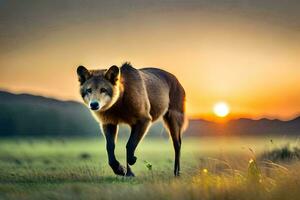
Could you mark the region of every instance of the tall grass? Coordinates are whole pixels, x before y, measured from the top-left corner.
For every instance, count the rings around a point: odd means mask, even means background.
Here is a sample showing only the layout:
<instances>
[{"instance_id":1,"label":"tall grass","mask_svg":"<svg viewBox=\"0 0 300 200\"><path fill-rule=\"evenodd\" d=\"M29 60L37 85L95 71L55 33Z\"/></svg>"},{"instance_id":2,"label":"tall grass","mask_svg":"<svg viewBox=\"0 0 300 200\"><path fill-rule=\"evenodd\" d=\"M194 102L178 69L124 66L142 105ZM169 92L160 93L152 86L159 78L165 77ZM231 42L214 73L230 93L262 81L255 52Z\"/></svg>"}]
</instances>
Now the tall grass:
<instances>
[{"instance_id":1,"label":"tall grass","mask_svg":"<svg viewBox=\"0 0 300 200\"><path fill-rule=\"evenodd\" d=\"M91 139L77 139L60 141L51 139L43 140L0 140L0 199L142 199L282 199L296 199L300 197L300 165L297 159L287 161L283 160L273 161L263 156L272 153L291 140L283 141L279 139L280 143L274 147L268 143L269 138L217 138L187 139L183 140L182 163L182 172L179 178L173 178L173 149L170 141L150 139L146 138L139 147L137 154L138 160L133 169L137 177L133 178L119 177L113 174L107 163L104 141ZM116 153L121 163L125 163L125 141L120 141L117 147Z\"/></svg>"}]
</instances>

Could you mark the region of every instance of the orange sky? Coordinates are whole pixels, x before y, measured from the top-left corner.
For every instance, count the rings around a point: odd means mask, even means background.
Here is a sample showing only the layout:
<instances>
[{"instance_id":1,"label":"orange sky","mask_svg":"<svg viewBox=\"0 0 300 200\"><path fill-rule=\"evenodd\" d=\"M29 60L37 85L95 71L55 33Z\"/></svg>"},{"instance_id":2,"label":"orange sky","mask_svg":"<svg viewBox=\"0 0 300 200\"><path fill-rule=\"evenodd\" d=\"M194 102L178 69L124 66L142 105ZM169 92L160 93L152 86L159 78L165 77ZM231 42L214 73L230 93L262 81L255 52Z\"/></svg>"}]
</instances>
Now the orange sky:
<instances>
[{"instance_id":1,"label":"orange sky","mask_svg":"<svg viewBox=\"0 0 300 200\"><path fill-rule=\"evenodd\" d=\"M278 1L263 4L256 0L251 2L245 1L231 5L226 1L219 1L219 5L203 1L201 5L193 1L176 1L172 3L168 1L158 1L152 4L147 1L128 3L121 1L113 1L109 3L102 1L92 1L91 5L83 5L81 1L59 2L53 4L47 1L31 4L30 1L18 3L5 2L0 4L0 64L1 68L0 85L2 89L18 92L28 92L63 99L71 99L80 100L75 69L80 64L93 68L103 68L129 60L135 67L160 67L176 75L186 89L187 95L187 110L190 117L200 117L211 118L213 105L219 101L226 101L231 107L231 117L245 116L255 118L266 117L288 119L300 113L300 16L299 12L300 4L294 1L288 5Z\"/></svg>"}]
</instances>

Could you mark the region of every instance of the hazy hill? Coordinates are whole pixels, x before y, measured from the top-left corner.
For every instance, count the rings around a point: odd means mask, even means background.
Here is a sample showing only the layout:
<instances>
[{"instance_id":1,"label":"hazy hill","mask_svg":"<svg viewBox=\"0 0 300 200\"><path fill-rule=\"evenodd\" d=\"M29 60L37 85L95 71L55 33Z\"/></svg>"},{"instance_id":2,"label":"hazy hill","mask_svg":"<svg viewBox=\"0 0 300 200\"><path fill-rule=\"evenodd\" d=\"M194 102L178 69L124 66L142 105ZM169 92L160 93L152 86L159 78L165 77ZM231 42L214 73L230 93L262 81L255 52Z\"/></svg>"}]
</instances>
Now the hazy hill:
<instances>
[{"instance_id":1,"label":"hazy hill","mask_svg":"<svg viewBox=\"0 0 300 200\"><path fill-rule=\"evenodd\" d=\"M0 136L94 136L101 135L99 126L92 116L89 110L81 103L73 101L62 101L44 97L27 94L13 94L8 92L0 91ZM187 136L196 136L209 135L213 136L220 135L263 135L267 134L272 135L300 135L300 117L287 121L263 119L256 120L241 118L243 119L232 120L224 124L221 124L199 119L200 120L190 120L189 126L184 135ZM151 128L148 137L155 136L165 137L167 136L161 122L157 122ZM128 135L128 128L121 126L119 136Z\"/></svg>"},{"instance_id":2,"label":"hazy hill","mask_svg":"<svg viewBox=\"0 0 300 200\"><path fill-rule=\"evenodd\" d=\"M14 94L6 92L0 92L0 136L39 136L50 135L61 136L96 135L99 131L98 125L92 117L87 109L79 103L71 101L61 101L44 97L25 94Z\"/></svg>"}]
</instances>

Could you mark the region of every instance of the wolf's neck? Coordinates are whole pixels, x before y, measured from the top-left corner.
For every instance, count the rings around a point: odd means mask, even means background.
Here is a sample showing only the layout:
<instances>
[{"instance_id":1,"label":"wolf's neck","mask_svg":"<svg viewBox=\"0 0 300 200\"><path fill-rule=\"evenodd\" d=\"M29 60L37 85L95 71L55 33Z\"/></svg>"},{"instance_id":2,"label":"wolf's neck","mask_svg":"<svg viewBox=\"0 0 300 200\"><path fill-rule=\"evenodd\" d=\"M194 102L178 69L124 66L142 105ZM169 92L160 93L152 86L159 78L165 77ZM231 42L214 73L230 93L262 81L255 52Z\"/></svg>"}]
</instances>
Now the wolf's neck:
<instances>
[{"instance_id":1,"label":"wolf's neck","mask_svg":"<svg viewBox=\"0 0 300 200\"><path fill-rule=\"evenodd\" d=\"M113 109L121 109L123 103L124 95L124 86L122 82L120 82L118 88L119 86L119 93L118 97L116 101L111 107Z\"/></svg>"}]
</instances>

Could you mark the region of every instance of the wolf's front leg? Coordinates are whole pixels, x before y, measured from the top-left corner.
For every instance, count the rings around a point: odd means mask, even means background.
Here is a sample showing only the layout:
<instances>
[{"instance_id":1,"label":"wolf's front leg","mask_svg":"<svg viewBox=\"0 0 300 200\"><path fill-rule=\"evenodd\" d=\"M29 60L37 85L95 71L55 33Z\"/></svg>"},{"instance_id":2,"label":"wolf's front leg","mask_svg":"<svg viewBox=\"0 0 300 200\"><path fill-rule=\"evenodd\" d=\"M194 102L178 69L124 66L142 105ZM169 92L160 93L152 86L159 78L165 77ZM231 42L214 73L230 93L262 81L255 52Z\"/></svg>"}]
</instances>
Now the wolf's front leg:
<instances>
[{"instance_id":1,"label":"wolf's front leg","mask_svg":"<svg viewBox=\"0 0 300 200\"><path fill-rule=\"evenodd\" d=\"M126 172L125 168L118 162L116 158L114 153L115 147L116 138L118 130L118 126L116 125L110 124L106 124L101 126L104 133L106 140L106 147L108 158L109 164L113 170L116 175L119 175L124 176Z\"/></svg>"},{"instance_id":2,"label":"wolf's front leg","mask_svg":"<svg viewBox=\"0 0 300 200\"><path fill-rule=\"evenodd\" d=\"M129 165L133 165L136 161L138 159L134 156L135 150L137 146L145 134L147 130L151 123L151 120L149 119L144 119L137 122L137 123L131 126L131 132L130 137L128 141L126 146L127 154L127 171L126 176L134 176L134 174L131 170Z\"/></svg>"}]
</instances>

